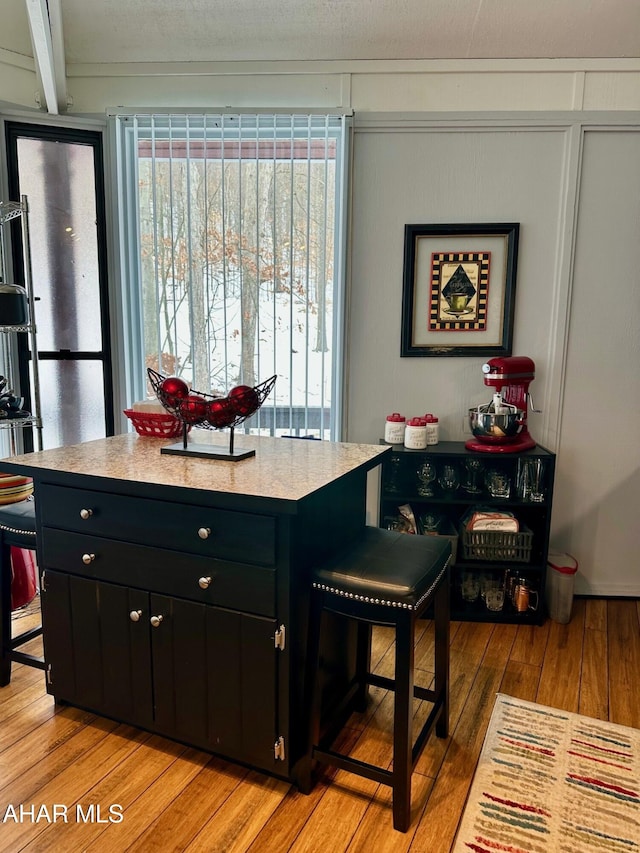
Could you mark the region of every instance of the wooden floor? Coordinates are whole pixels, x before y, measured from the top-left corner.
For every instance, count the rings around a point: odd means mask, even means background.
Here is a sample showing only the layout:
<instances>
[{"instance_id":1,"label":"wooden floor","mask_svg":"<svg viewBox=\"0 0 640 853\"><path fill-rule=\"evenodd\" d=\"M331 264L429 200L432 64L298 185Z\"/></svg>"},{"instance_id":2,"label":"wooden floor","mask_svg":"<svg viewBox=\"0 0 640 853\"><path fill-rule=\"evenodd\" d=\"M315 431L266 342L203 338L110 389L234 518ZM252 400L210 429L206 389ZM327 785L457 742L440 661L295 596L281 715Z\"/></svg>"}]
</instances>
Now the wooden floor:
<instances>
[{"instance_id":1,"label":"wooden floor","mask_svg":"<svg viewBox=\"0 0 640 853\"><path fill-rule=\"evenodd\" d=\"M249 851L253 853L387 851L437 852L451 849L497 691L640 729L638 686L640 675L640 604L634 600L583 600L576 600L573 619L566 627L549 621L541 628L453 622L451 640L451 734L447 740L430 740L414 773L412 826L406 835L392 830L388 789L344 772L326 772L310 796L301 795L292 786L132 728L68 707L57 707L44 690L43 672L15 664L11 685L0 689L0 851L122 853L126 851ZM368 713L358 716L344 733L344 741L360 758L389 763L390 696L374 689ZM429 683L434 625L426 621L417 648L418 678ZM379 671L389 672L392 642L387 630L376 632L374 654ZM33 805L34 819L23 811Z\"/></svg>"}]
</instances>

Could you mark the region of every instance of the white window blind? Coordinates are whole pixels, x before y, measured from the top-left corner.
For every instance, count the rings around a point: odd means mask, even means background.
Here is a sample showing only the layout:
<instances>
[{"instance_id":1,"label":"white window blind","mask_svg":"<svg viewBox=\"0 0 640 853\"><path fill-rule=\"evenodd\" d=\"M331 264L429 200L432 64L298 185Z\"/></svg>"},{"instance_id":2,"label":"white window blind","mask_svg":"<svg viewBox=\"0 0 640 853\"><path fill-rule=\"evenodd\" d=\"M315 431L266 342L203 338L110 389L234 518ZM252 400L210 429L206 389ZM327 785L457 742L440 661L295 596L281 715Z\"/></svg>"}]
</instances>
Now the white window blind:
<instances>
[{"instance_id":1,"label":"white window blind","mask_svg":"<svg viewBox=\"0 0 640 853\"><path fill-rule=\"evenodd\" d=\"M146 367L182 376L198 391L224 394L235 384L254 385L276 373L276 386L262 408L243 425L246 430L275 434L315 435L335 439L339 437L343 326L346 135L344 117L325 115L133 115L116 117L121 189L126 291L129 314L129 369L135 374L130 385L143 393Z\"/></svg>"}]
</instances>

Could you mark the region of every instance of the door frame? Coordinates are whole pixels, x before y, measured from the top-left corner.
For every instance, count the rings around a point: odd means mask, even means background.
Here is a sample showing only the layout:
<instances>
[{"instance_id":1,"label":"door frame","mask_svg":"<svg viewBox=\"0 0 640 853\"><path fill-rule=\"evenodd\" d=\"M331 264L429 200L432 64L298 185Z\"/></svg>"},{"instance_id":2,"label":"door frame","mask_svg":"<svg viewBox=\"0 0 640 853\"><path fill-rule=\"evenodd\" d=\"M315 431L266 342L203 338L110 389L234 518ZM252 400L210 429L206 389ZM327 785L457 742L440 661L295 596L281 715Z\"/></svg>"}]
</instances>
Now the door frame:
<instances>
[{"instance_id":1,"label":"door frame","mask_svg":"<svg viewBox=\"0 0 640 853\"><path fill-rule=\"evenodd\" d=\"M19 138L26 138L89 145L94 149L94 165L97 253L101 334L100 351L38 350L39 361L100 361L103 368L103 387L105 422L105 435L109 436L115 433L114 410L113 364L111 343L109 294L104 151L103 131L31 123L5 119L5 143L8 193L10 198L20 198L17 148ZM19 384L28 410L31 406L31 389L29 375L29 361L31 357L26 336L17 336ZM19 222L11 233L11 253L14 276L17 283L24 284L24 256L22 242L18 228ZM33 451L33 436L30 430L24 430L25 452Z\"/></svg>"}]
</instances>

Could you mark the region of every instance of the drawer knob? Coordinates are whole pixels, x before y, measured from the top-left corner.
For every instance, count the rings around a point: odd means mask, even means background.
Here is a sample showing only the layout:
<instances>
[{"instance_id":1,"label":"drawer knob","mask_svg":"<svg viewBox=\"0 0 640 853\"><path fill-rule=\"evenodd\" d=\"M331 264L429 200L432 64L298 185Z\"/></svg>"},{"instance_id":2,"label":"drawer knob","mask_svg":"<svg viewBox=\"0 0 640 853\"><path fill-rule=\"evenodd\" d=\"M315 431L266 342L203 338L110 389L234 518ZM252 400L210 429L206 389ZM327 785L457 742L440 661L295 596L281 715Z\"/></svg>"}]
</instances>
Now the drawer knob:
<instances>
[{"instance_id":1,"label":"drawer knob","mask_svg":"<svg viewBox=\"0 0 640 853\"><path fill-rule=\"evenodd\" d=\"M153 627L159 627L163 620L163 616L161 615L155 615L150 618L150 622Z\"/></svg>"},{"instance_id":2,"label":"drawer knob","mask_svg":"<svg viewBox=\"0 0 640 853\"><path fill-rule=\"evenodd\" d=\"M82 562L86 565L88 565L92 563L95 559L96 555L94 554L85 553L82 557Z\"/></svg>"},{"instance_id":3,"label":"drawer knob","mask_svg":"<svg viewBox=\"0 0 640 853\"><path fill-rule=\"evenodd\" d=\"M130 612L129 617L132 622L138 622L140 619L142 615L142 610L135 610Z\"/></svg>"},{"instance_id":4,"label":"drawer knob","mask_svg":"<svg viewBox=\"0 0 640 853\"><path fill-rule=\"evenodd\" d=\"M205 540L209 537L211 533L211 529L209 528L202 527L198 529L198 535L201 539Z\"/></svg>"},{"instance_id":5,"label":"drawer knob","mask_svg":"<svg viewBox=\"0 0 640 853\"><path fill-rule=\"evenodd\" d=\"M205 576L199 578L198 583L201 589L207 589L210 585L212 581L212 578L207 576L206 578Z\"/></svg>"},{"instance_id":6,"label":"drawer knob","mask_svg":"<svg viewBox=\"0 0 640 853\"><path fill-rule=\"evenodd\" d=\"M91 509L87 508L82 508L80 511L80 515L83 520L87 520L88 519L93 515L93 511Z\"/></svg>"}]
</instances>

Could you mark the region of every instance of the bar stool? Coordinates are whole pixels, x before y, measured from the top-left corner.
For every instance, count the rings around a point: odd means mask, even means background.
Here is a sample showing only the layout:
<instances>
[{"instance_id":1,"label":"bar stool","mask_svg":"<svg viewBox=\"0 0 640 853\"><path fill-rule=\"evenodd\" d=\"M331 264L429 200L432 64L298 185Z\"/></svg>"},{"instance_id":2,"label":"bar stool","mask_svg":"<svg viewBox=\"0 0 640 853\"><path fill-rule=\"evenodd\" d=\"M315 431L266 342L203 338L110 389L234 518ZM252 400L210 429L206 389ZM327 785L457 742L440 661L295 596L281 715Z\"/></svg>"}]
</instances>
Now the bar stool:
<instances>
[{"instance_id":1,"label":"bar stool","mask_svg":"<svg viewBox=\"0 0 640 853\"><path fill-rule=\"evenodd\" d=\"M305 695L308 735L306 754L300 767L299 786L307 794L313 788L313 762L332 765L392 787L394 829L406 832L411 822L411 777L417 761L434 727L438 738L448 736L449 650L449 567L451 548L449 540L441 537L409 535L366 526L363 536L334 558L313 571L312 580ZM357 760L333 750L331 746L345 719L345 709L365 709L367 685L376 685L394 691L393 770ZM321 718L320 655L321 623L324 610L340 614L358 623L355 677L347 694L320 729ZM431 605L433 609L435 628L435 683L433 691L414 684L414 640L416 623ZM373 625L393 626L395 630L395 679L381 677L370 672L371 630ZM432 703L433 707L414 741L412 700L414 696Z\"/></svg>"},{"instance_id":2,"label":"bar stool","mask_svg":"<svg viewBox=\"0 0 640 853\"><path fill-rule=\"evenodd\" d=\"M10 684L11 672L11 665L13 661L46 670L45 658L22 652L17 650L24 644L43 633L41 625L24 632L12 639L11 622L11 546L31 550L36 550L36 537L35 506L33 500L23 500L16 503L0 506L0 687Z\"/></svg>"}]
</instances>

